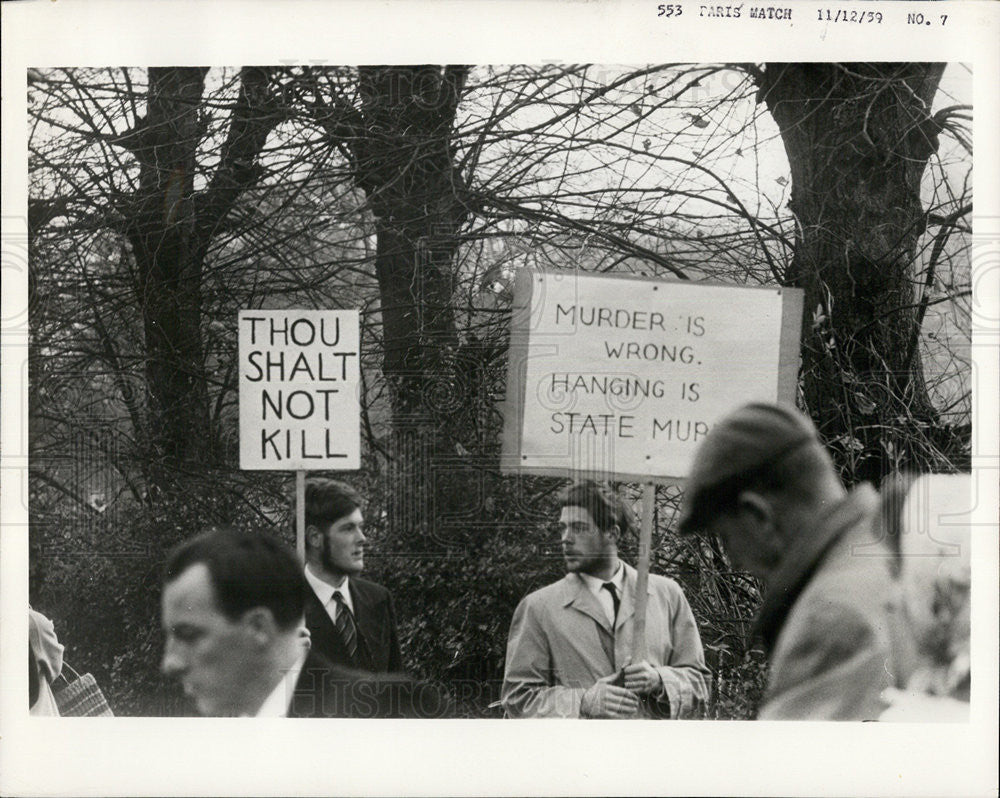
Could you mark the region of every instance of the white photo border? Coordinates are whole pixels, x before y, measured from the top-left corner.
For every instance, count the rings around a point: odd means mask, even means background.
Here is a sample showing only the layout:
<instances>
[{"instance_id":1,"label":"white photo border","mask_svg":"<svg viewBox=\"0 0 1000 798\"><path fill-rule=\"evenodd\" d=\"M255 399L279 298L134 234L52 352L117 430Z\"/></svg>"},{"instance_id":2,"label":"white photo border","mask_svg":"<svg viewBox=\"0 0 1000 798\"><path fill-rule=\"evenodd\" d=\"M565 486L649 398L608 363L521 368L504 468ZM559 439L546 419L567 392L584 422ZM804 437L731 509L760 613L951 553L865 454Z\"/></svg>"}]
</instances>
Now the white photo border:
<instances>
[{"instance_id":1,"label":"white photo border","mask_svg":"<svg viewBox=\"0 0 1000 798\"><path fill-rule=\"evenodd\" d=\"M945 3L865 2L865 10L879 10L896 22L879 26L815 25L809 14L850 4L795 0L793 25L699 17L697 3L683 2L692 12L671 26L656 17L657 2L521 0L396 0L384 3L241 0L201 3L190 0L42 0L3 3L3 114L2 477L0 673L0 793L8 795L307 795L778 794L995 795L997 780L997 630L998 352L1000 348L1000 222L998 78L1000 74L1000 4L963 0ZM826 724L711 722L663 723L551 721L297 721L230 719L47 719L27 717L25 659L27 587L27 280L26 241L26 69L43 66L562 62L631 63L718 61L965 61L973 66L975 162L974 300L980 321L973 338L975 448L973 464L979 490L973 558L973 709L969 724ZM949 15L948 25L917 29L899 22L908 10Z\"/></svg>"}]
</instances>

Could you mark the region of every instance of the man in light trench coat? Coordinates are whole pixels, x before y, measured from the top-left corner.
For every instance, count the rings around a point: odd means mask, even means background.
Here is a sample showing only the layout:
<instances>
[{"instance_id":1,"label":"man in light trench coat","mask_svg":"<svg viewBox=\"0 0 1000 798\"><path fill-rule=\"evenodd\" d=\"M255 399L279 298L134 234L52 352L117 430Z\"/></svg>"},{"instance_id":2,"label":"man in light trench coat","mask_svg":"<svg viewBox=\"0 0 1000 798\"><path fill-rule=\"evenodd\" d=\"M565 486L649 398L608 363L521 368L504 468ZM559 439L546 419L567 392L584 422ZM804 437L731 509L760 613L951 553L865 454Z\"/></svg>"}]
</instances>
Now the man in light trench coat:
<instances>
[{"instance_id":1,"label":"man in light trench coat","mask_svg":"<svg viewBox=\"0 0 1000 798\"><path fill-rule=\"evenodd\" d=\"M631 658L636 582L636 570L618 559L617 540L633 526L629 511L618 497L593 482L572 485L561 497L560 529L566 577L526 596L516 608L510 628L501 701L508 717L621 718L640 716L667 718L691 717L706 699L708 672L696 623L687 601L677 583L664 576L649 574L645 657L636 663Z\"/></svg>"}]
</instances>

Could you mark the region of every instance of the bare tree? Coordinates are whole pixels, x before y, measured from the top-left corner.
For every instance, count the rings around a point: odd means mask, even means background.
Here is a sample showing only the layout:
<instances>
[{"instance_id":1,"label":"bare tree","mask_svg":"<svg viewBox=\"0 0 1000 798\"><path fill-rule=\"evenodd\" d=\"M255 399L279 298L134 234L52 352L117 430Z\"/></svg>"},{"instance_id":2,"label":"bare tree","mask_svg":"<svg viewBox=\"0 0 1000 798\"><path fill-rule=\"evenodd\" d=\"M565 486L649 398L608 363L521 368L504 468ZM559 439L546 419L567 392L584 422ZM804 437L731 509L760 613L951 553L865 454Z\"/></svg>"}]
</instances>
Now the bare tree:
<instances>
[{"instance_id":1,"label":"bare tree","mask_svg":"<svg viewBox=\"0 0 1000 798\"><path fill-rule=\"evenodd\" d=\"M941 425L926 388L918 340L926 302L917 302L918 242L928 229L939 228L942 242L971 210L971 203L952 207L945 214L923 207L920 184L928 163L937 150L941 132L955 122L960 108L950 107L932 115L931 106L944 69L944 64L777 64L749 67L764 102L778 123L791 168L792 196L789 206L796 220L795 252L782 281L805 289L807 314L803 321L803 388L805 402L827 439L847 449L858 446L852 478L877 480L901 462L912 467L945 467L962 462L960 437ZM931 258L927 279L932 281L935 257Z\"/></svg>"},{"instance_id":2,"label":"bare tree","mask_svg":"<svg viewBox=\"0 0 1000 798\"><path fill-rule=\"evenodd\" d=\"M128 250L120 252L122 270L128 275L131 306L141 314L144 341L145 417L132 391L122 388L155 481L165 487L174 472L192 462L208 464L218 461L218 441L211 424L202 335L202 296L205 260L212 243L226 230L225 223L240 195L259 181L261 171L257 161L269 134L282 118L280 99L267 69L245 68L239 72L237 95L228 106L227 130L214 155L214 168L206 169L200 160L211 120L204 99L206 67L151 67L144 99L132 88L129 71L122 72L122 85L90 86L71 71L64 72L65 80L52 88L64 96L59 112L39 118L99 150L101 161L77 160L55 163L49 150L35 149L36 156L59 175L69 192L35 200L34 239L40 226L75 208L75 220L84 218L92 231L119 237ZM108 323L95 309L94 327L100 337L104 357L115 362L120 343L107 334ZM94 308L101 305L100 292L85 275Z\"/></svg>"}]
</instances>

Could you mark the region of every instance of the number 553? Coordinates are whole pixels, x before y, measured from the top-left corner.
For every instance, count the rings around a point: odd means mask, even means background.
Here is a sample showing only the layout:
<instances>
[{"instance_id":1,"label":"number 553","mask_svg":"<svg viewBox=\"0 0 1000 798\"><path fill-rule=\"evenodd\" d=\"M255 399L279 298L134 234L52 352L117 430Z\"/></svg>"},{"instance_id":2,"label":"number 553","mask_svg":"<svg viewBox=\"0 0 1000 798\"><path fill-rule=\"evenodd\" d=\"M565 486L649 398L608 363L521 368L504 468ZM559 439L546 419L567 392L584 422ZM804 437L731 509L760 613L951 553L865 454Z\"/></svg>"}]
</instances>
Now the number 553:
<instances>
[{"instance_id":1,"label":"number 553","mask_svg":"<svg viewBox=\"0 0 1000 798\"><path fill-rule=\"evenodd\" d=\"M682 6L679 4L661 4L657 6L658 10L657 17L663 17L680 16L682 13Z\"/></svg>"}]
</instances>

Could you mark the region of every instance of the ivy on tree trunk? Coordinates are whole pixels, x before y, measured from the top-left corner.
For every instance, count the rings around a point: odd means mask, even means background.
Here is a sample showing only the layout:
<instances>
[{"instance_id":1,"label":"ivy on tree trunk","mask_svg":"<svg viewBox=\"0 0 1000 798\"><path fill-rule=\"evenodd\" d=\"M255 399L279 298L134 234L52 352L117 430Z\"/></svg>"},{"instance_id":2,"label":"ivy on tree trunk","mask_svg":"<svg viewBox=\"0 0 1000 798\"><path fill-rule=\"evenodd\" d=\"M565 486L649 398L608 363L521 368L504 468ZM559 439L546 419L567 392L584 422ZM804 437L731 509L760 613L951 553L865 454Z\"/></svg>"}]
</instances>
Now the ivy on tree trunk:
<instances>
[{"instance_id":1,"label":"ivy on tree trunk","mask_svg":"<svg viewBox=\"0 0 1000 798\"><path fill-rule=\"evenodd\" d=\"M930 434L938 419L927 394L919 351L912 351L918 317L914 301L918 239L928 226L920 197L921 178L930 157L937 151L940 124L929 111L945 65L936 63L768 64L750 70L759 87L758 100L764 102L778 125L790 165L793 189L789 206L796 220L795 254L783 283L805 290L805 311L802 328L803 395L806 406L852 480L877 479L899 462L913 465L918 453L909 443Z\"/></svg>"}]
</instances>

